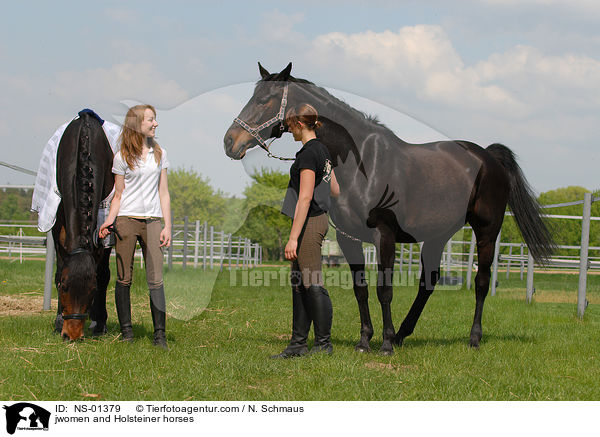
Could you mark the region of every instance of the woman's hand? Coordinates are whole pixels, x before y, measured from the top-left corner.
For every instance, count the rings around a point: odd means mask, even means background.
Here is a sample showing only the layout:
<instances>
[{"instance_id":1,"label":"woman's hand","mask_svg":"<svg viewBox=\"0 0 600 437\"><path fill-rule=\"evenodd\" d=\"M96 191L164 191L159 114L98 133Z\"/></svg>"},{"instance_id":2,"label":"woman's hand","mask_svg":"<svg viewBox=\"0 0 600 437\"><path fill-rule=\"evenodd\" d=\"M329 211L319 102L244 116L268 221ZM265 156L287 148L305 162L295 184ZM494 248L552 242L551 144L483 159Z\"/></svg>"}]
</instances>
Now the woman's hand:
<instances>
[{"instance_id":1,"label":"woman's hand","mask_svg":"<svg viewBox=\"0 0 600 437\"><path fill-rule=\"evenodd\" d=\"M286 245L285 250L285 258L288 260L292 261L296 259L297 259L297 251L298 241L294 239L290 239Z\"/></svg>"},{"instance_id":2,"label":"woman's hand","mask_svg":"<svg viewBox=\"0 0 600 437\"><path fill-rule=\"evenodd\" d=\"M102 239L106 237L110 232L107 228L111 226L113 223L112 221L106 220L101 226L99 230L99 235L100 239Z\"/></svg>"},{"instance_id":3,"label":"woman's hand","mask_svg":"<svg viewBox=\"0 0 600 437\"><path fill-rule=\"evenodd\" d=\"M340 194L340 187L337 181L334 170L332 170L331 173L330 188L331 192L331 196L335 198L339 196Z\"/></svg>"},{"instance_id":4,"label":"woman's hand","mask_svg":"<svg viewBox=\"0 0 600 437\"><path fill-rule=\"evenodd\" d=\"M161 232L160 235L160 247L170 247L171 243L171 232L170 227L165 226Z\"/></svg>"}]
</instances>

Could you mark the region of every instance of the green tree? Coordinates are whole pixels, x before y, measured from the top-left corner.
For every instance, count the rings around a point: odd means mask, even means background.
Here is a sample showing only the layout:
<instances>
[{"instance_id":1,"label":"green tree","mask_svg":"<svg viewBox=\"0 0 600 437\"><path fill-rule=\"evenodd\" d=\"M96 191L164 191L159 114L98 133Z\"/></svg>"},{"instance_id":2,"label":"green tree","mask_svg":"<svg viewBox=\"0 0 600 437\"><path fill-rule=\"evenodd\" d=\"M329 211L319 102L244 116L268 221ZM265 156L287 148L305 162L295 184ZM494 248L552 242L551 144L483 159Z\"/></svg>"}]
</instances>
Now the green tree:
<instances>
[{"instance_id":1,"label":"green tree","mask_svg":"<svg viewBox=\"0 0 600 437\"><path fill-rule=\"evenodd\" d=\"M28 189L21 189L5 188L0 191L0 223L6 224L12 222L35 222L37 219L37 214L30 211L31 203L32 190ZM0 229L0 234L12 235L16 233L19 228L4 227ZM39 232L34 228L23 228L25 235L39 235Z\"/></svg>"},{"instance_id":2,"label":"green tree","mask_svg":"<svg viewBox=\"0 0 600 437\"><path fill-rule=\"evenodd\" d=\"M209 226L214 226L218 229L222 229L222 224L225 218L227 210L227 201L220 189L216 191L210 186L208 178L204 178L195 171L180 168L169 172L169 191L171 199L171 207L174 218L178 221L182 220L186 216L192 221L198 220L202 222L206 221Z\"/></svg>"},{"instance_id":3,"label":"green tree","mask_svg":"<svg viewBox=\"0 0 600 437\"><path fill-rule=\"evenodd\" d=\"M283 260L284 256L284 250L291 228L291 220L280 212L281 204L284 197L289 178L286 174L279 172L264 169L252 177L253 183L244 190L245 200L243 209L247 212L246 220L236 233L257 242L263 247L265 258Z\"/></svg>"}]
</instances>

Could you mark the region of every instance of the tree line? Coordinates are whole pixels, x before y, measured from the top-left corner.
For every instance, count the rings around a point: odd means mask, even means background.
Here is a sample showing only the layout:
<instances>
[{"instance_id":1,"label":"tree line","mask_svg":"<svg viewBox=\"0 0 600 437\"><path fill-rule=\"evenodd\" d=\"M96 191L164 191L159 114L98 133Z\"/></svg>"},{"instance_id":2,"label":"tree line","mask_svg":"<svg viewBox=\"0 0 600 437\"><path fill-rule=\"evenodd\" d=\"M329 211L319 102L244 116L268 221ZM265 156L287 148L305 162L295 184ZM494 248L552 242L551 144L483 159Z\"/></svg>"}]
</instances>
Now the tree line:
<instances>
[{"instance_id":1,"label":"tree line","mask_svg":"<svg viewBox=\"0 0 600 437\"><path fill-rule=\"evenodd\" d=\"M283 252L291 227L291 220L280 213L280 207L285 194L289 178L287 174L275 171L263 170L252 176L252 183L245 188L242 197L232 196L212 187L209 179L191 169L179 168L169 172L169 185L172 212L176 223L182 223L185 216L191 221L199 220L218 230L248 238L262 246L264 260L283 260ZM0 189L0 223L31 221L35 223L37 219L36 213L30 212L32 190L22 189ZM579 246L581 237L581 221L565 219L548 219L548 224L553 230L557 244ZM538 200L541 205L557 204L581 200L588 190L582 187L571 186L541 193ZM512 216L507 216L504 221L501 238L502 242L518 243L523 241ZM582 205L571 206L544 210L547 214L580 216L582 212ZM590 232L590 246L600 246L600 223L592 220ZM592 216L600 216L600 202L594 202L592 206ZM327 238L335 240L335 231L330 228ZM462 238L468 242L471 234L467 231ZM10 229L0 230L0 233L9 233ZM600 194L597 190L594 195Z\"/></svg>"}]
</instances>

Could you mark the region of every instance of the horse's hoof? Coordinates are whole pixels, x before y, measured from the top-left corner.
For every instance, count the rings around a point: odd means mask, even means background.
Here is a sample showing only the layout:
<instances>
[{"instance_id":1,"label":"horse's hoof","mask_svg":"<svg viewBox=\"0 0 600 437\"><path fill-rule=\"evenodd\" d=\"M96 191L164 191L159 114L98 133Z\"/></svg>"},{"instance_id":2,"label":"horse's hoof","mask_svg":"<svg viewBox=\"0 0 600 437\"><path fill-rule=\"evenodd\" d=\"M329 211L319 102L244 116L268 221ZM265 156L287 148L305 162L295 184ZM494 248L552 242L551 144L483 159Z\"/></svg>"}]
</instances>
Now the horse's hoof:
<instances>
[{"instance_id":1,"label":"horse's hoof","mask_svg":"<svg viewBox=\"0 0 600 437\"><path fill-rule=\"evenodd\" d=\"M396 336L394 339L394 344L397 346L402 346L405 337Z\"/></svg>"},{"instance_id":2,"label":"horse's hoof","mask_svg":"<svg viewBox=\"0 0 600 437\"><path fill-rule=\"evenodd\" d=\"M106 325L97 325L93 327L92 332L92 336L94 337L98 337L107 334L107 329Z\"/></svg>"},{"instance_id":3,"label":"horse's hoof","mask_svg":"<svg viewBox=\"0 0 600 437\"><path fill-rule=\"evenodd\" d=\"M382 349L380 351L380 355L385 356L392 356L394 353L393 348L392 350L384 349L386 350Z\"/></svg>"},{"instance_id":4,"label":"horse's hoof","mask_svg":"<svg viewBox=\"0 0 600 437\"><path fill-rule=\"evenodd\" d=\"M478 350L480 346L478 340L475 340L471 339L469 343L469 346L473 349L474 349Z\"/></svg>"},{"instance_id":5,"label":"horse's hoof","mask_svg":"<svg viewBox=\"0 0 600 437\"><path fill-rule=\"evenodd\" d=\"M366 346L366 347L362 345L359 344L355 346L355 351L362 353L368 353L371 351L370 347Z\"/></svg>"}]
</instances>

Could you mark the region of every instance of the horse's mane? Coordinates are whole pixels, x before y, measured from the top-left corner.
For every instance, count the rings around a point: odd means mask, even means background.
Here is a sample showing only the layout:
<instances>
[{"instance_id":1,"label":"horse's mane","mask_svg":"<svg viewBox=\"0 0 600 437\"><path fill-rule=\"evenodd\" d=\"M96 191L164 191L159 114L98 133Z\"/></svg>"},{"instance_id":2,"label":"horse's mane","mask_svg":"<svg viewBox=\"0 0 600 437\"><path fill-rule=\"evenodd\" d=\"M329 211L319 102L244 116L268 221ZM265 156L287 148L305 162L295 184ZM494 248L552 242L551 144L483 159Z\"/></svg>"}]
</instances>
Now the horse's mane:
<instances>
[{"instance_id":1,"label":"horse's mane","mask_svg":"<svg viewBox=\"0 0 600 437\"><path fill-rule=\"evenodd\" d=\"M311 85L320 93L320 97L334 104L339 106L341 110L347 112L373 126L385 129L392 132L385 124L381 123L377 116L367 114L351 106L339 98L336 97L330 93L324 88L316 85L314 83L302 78L297 78L290 76L288 81L296 83ZM277 75L273 73L272 75L257 82L257 83L270 81L274 80Z\"/></svg>"},{"instance_id":2,"label":"horse's mane","mask_svg":"<svg viewBox=\"0 0 600 437\"><path fill-rule=\"evenodd\" d=\"M81 121L78 142L78 149L77 158L78 160L76 178L77 194L77 208L79 219L79 247L86 248L90 248L92 242L90 238L93 231L93 225L95 216L94 207L98 207L93 203L95 186L94 185L93 169L90 165L92 128L91 123L95 123L88 114L83 114L80 119Z\"/></svg>"}]
</instances>

